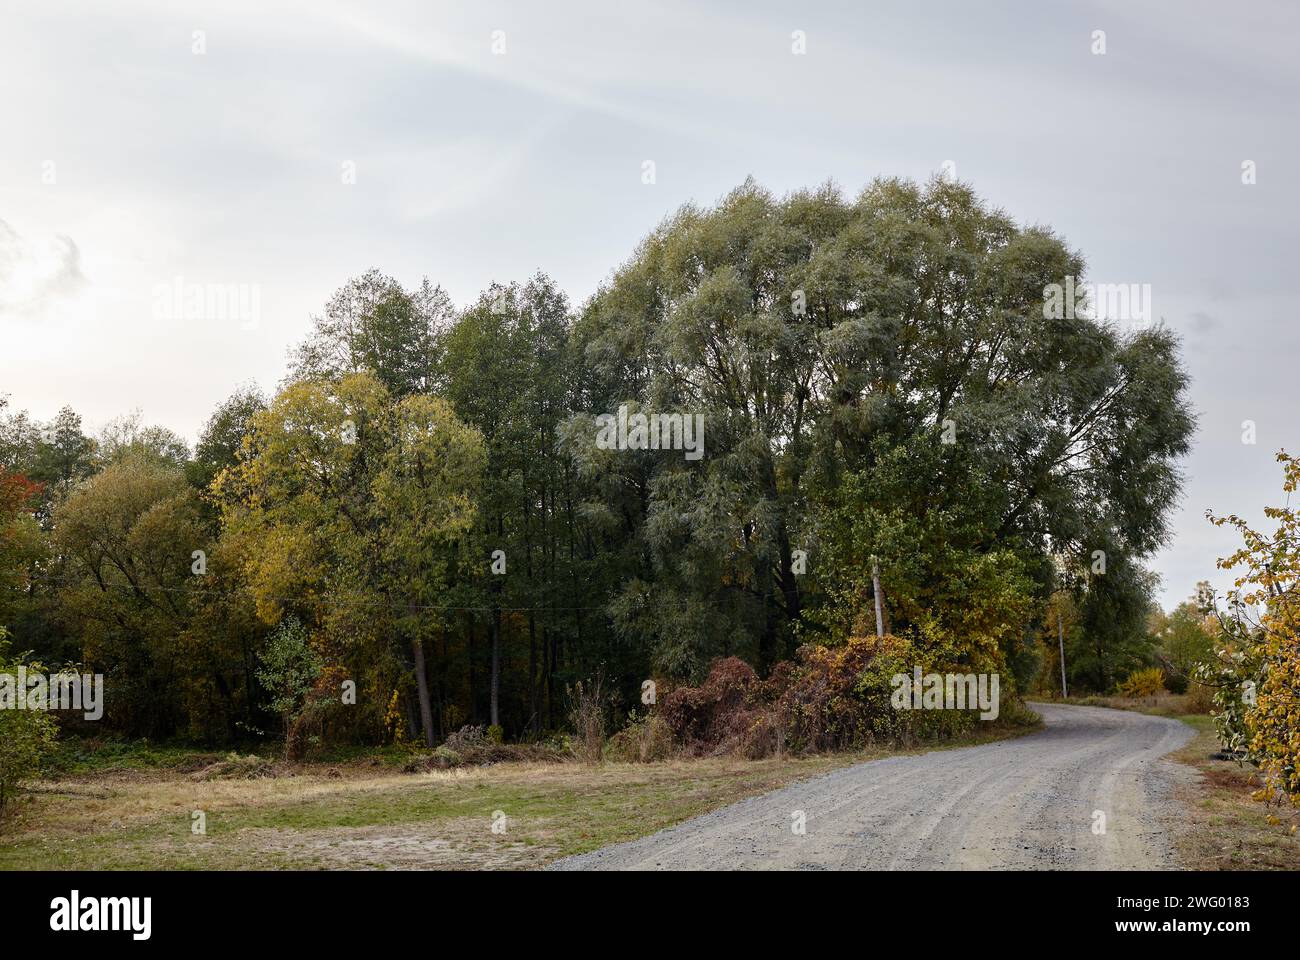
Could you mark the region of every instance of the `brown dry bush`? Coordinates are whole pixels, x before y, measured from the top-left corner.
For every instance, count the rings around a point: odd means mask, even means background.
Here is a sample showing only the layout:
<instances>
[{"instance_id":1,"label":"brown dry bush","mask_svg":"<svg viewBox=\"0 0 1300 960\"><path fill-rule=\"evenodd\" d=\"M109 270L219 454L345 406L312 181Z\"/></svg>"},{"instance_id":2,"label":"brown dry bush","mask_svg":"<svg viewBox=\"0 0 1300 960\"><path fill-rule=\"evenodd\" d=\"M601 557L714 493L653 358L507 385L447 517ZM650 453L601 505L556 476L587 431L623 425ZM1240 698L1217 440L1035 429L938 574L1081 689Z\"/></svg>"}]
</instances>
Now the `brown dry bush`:
<instances>
[{"instance_id":1,"label":"brown dry bush","mask_svg":"<svg viewBox=\"0 0 1300 960\"><path fill-rule=\"evenodd\" d=\"M485 739L480 743L469 745L460 750L454 750L445 745L438 747L433 753L416 755L403 765L402 771L406 773L419 773L465 766L485 766L503 763L541 762L546 763L572 760L570 755L555 747L543 743L521 744L501 744Z\"/></svg>"},{"instance_id":2,"label":"brown dry bush","mask_svg":"<svg viewBox=\"0 0 1300 960\"><path fill-rule=\"evenodd\" d=\"M1213 712L1214 706L1213 696L1214 688L1199 682L1194 681L1189 684L1186 695L1187 701L1187 712L1197 714L1209 714Z\"/></svg>"},{"instance_id":3,"label":"brown dry bush","mask_svg":"<svg viewBox=\"0 0 1300 960\"><path fill-rule=\"evenodd\" d=\"M575 732L573 747L574 754L582 761L589 764L598 764L603 760L606 734L606 714L609 698L605 690L603 677L598 675L585 683L579 680L569 691L570 701L570 720Z\"/></svg>"},{"instance_id":4,"label":"brown dry bush","mask_svg":"<svg viewBox=\"0 0 1300 960\"><path fill-rule=\"evenodd\" d=\"M606 758L618 762L647 763L671 759L678 753L677 744L662 715L657 712L642 716L632 715L624 728L611 737L605 751Z\"/></svg>"},{"instance_id":5,"label":"brown dry bush","mask_svg":"<svg viewBox=\"0 0 1300 960\"><path fill-rule=\"evenodd\" d=\"M837 646L806 645L798 650L798 661L777 663L766 680L760 680L750 666L735 656L715 661L701 686L678 688L664 698L660 713L668 731L687 756L733 754L758 759L788 750L797 753L853 749L878 741L911 743L919 737L952 735L970 727L974 721L970 713L951 711L897 711L891 706L892 675L909 672L919 661L909 640L888 636L853 636Z\"/></svg>"},{"instance_id":6,"label":"brown dry bush","mask_svg":"<svg viewBox=\"0 0 1300 960\"><path fill-rule=\"evenodd\" d=\"M190 779L196 782L204 782L216 780L249 780L278 777L279 772L275 764L264 758L254 755L241 756L237 753L231 752L226 757L190 773Z\"/></svg>"},{"instance_id":7,"label":"brown dry bush","mask_svg":"<svg viewBox=\"0 0 1300 960\"><path fill-rule=\"evenodd\" d=\"M768 725L764 715L771 712L771 704L766 702L768 692L748 664L736 657L728 657L714 662L704 683L698 687L681 687L666 695L662 702L661 714L668 729L686 754L693 756L719 755L731 753L748 754L762 747L762 730Z\"/></svg>"},{"instance_id":8,"label":"brown dry bush","mask_svg":"<svg viewBox=\"0 0 1300 960\"><path fill-rule=\"evenodd\" d=\"M444 744L447 749L459 753L463 753L472 748L481 746L489 742L486 733L486 728L481 725L466 725L448 735Z\"/></svg>"}]
</instances>

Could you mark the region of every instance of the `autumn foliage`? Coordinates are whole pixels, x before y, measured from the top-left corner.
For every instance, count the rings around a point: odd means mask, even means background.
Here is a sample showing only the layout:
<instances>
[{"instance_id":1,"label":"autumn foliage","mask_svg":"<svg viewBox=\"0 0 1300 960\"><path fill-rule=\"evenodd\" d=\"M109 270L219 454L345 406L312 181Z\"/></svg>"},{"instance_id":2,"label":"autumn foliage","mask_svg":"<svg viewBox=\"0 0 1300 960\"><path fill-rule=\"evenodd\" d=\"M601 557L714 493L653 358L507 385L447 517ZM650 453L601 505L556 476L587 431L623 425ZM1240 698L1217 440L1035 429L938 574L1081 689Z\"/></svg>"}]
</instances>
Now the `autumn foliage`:
<instances>
[{"instance_id":1,"label":"autumn foliage","mask_svg":"<svg viewBox=\"0 0 1300 960\"><path fill-rule=\"evenodd\" d=\"M800 647L796 660L777 663L767 679L760 679L751 666L734 656L714 661L705 681L697 687L679 687L665 697L659 714L676 743L689 755L735 754L755 759L781 752L803 753L860 748L876 742L908 742L922 736L952 735L975 723L972 713L964 711L898 711L890 705L893 675L910 672L920 661L917 650L903 637L850 636L844 643L832 646L809 644Z\"/></svg>"},{"instance_id":2,"label":"autumn foliage","mask_svg":"<svg viewBox=\"0 0 1300 960\"><path fill-rule=\"evenodd\" d=\"M1300 546L1300 512L1288 506L1264 508L1265 516L1278 524L1272 537L1257 532L1238 516L1210 517L1216 525L1233 527L1242 535L1243 547L1218 563L1221 568L1239 570L1234 599L1235 619L1238 623L1254 608L1262 611L1249 630L1237 631L1250 640L1250 650L1238 650L1226 663L1249 665L1249 676L1240 682L1246 687L1239 693L1235 684L1224 695L1242 699L1242 724L1250 758L1264 773L1264 785L1257 797L1269 803L1300 803L1300 622ZM1300 460L1281 451L1277 458L1284 468L1284 491L1291 497L1300 485Z\"/></svg>"}]
</instances>

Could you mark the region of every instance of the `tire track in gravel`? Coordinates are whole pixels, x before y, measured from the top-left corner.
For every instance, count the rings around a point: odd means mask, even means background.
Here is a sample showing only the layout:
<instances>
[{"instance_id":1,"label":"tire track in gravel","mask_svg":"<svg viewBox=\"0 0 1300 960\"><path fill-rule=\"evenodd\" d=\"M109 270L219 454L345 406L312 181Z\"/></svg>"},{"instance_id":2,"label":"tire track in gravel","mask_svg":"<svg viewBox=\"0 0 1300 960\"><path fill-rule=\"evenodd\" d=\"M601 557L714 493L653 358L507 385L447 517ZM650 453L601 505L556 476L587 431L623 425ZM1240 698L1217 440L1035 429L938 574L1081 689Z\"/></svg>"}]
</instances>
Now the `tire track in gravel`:
<instances>
[{"instance_id":1,"label":"tire track in gravel","mask_svg":"<svg viewBox=\"0 0 1300 960\"><path fill-rule=\"evenodd\" d=\"M1164 757L1193 737L1191 729L1175 720L1104 708L1034 704L1046 723L1042 731L1017 739L952 750L866 762L731 805L644 838L561 860L549 866L556 870L657 869L1175 869L1172 838L1183 812L1172 787L1197 775ZM798 836L790 829L796 810L806 814L806 833ZM1105 832L1094 832L1095 813L1105 814Z\"/></svg>"}]
</instances>

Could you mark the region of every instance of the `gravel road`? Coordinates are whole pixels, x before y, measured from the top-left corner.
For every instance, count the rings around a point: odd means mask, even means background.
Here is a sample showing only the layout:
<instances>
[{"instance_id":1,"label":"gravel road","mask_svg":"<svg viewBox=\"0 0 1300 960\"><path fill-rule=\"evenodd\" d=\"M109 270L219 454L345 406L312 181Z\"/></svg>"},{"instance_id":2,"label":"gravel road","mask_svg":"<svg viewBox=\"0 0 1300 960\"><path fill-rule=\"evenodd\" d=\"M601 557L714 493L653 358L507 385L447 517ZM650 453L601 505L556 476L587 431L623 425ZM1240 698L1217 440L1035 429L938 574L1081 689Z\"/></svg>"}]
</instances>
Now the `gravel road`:
<instances>
[{"instance_id":1,"label":"gravel road","mask_svg":"<svg viewBox=\"0 0 1300 960\"><path fill-rule=\"evenodd\" d=\"M1188 768L1161 757L1187 743L1193 732L1178 721L1110 709L1043 704L1033 707L1045 717L1044 730L1015 740L863 763L743 801L641 839L558 861L551 870L857 869L1174 869L1171 839L1181 811L1172 786L1196 777ZM797 811L803 811L807 830L801 835L793 829ZM1098 811L1104 815L1104 832L1095 832Z\"/></svg>"}]
</instances>

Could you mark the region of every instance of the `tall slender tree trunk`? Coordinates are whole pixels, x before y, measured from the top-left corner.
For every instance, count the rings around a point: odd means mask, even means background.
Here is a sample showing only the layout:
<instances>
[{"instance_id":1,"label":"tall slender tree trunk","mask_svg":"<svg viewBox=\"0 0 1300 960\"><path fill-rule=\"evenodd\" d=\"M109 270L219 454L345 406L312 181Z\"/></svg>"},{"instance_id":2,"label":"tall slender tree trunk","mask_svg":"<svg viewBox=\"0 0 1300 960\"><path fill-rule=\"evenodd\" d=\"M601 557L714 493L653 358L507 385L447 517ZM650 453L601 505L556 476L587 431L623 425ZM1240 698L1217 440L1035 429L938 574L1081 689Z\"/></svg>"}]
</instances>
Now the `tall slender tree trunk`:
<instances>
[{"instance_id":1,"label":"tall slender tree trunk","mask_svg":"<svg viewBox=\"0 0 1300 960\"><path fill-rule=\"evenodd\" d=\"M777 509L777 565L774 572L775 586L781 591L785 621L782 625L785 642L784 657L789 658L794 656L795 634L793 627L801 615L801 600L798 582L792 566L792 547L787 526L787 519L776 480L775 465L769 460L766 464L766 475L769 499Z\"/></svg>"},{"instance_id":2,"label":"tall slender tree trunk","mask_svg":"<svg viewBox=\"0 0 1300 960\"><path fill-rule=\"evenodd\" d=\"M412 640L412 647L414 656L420 714L426 746L434 747L435 735L432 710L428 683L425 665L425 657L422 642L417 638Z\"/></svg>"},{"instance_id":3,"label":"tall slender tree trunk","mask_svg":"<svg viewBox=\"0 0 1300 960\"><path fill-rule=\"evenodd\" d=\"M446 666L449 662L447 630L444 628L440 630L441 649L435 649L436 658L435 663L440 665L434 695L437 708L436 719L439 739L444 739L449 732L443 729L447 714L446 673Z\"/></svg>"},{"instance_id":4,"label":"tall slender tree trunk","mask_svg":"<svg viewBox=\"0 0 1300 960\"><path fill-rule=\"evenodd\" d=\"M500 606L502 589L502 577L495 576L492 583L493 603L491 629L491 663L490 686L490 722L492 726L500 726L499 701L500 670L501 618ZM504 517L498 513L497 518L498 542L504 543Z\"/></svg>"},{"instance_id":5,"label":"tall slender tree trunk","mask_svg":"<svg viewBox=\"0 0 1300 960\"><path fill-rule=\"evenodd\" d=\"M530 610L529 617L529 674L528 678L530 715L528 725L531 731L536 732L539 722L538 690L537 681L537 646L536 625L534 613Z\"/></svg>"},{"instance_id":6,"label":"tall slender tree trunk","mask_svg":"<svg viewBox=\"0 0 1300 960\"><path fill-rule=\"evenodd\" d=\"M539 678L540 694L544 701L544 718L543 725L545 729L553 729L552 702L549 679L552 673L550 647L551 641L548 627L544 625L542 629L542 674Z\"/></svg>"},{"instance_id":7,"label":"tall slender tree trunk","mask_svg":"<svg viewBox=\"0 0 1300 960\"><path fill-rule=\"evenodd\" d=\"M778 635L778 610L774 593L779 587L777 573L770 562L763 563L766 585L763 598L764 626L759 639L759 663L758 668L760 675L765 677L779 658L777 653Z\"/></svg>"},{"instance_id":8,"label":"tall slender tree trunk","mask_svg":"<svg viewBox=\"0 0 1300 960\"><path fill-rule=\"evenodd\" d=\"M494 606L493 612L491 646L490 712L490 721L493 726L500 726L499 704L500 660L501 611L499 606Z\"/></svg>"},{"instance_id":9,"label":"tall slender tree trunk","mask_svg":"<svg viewBox=\"0 0 1300 960\"><path fill-rule=\"evenodd\" d=\"M468 681L469 693L469 708L468 717L470 724L478 719L477 683L476 654L476 626L473 615L467 612L465 615L467 642Z\"/></svg>"}]
</instances>

